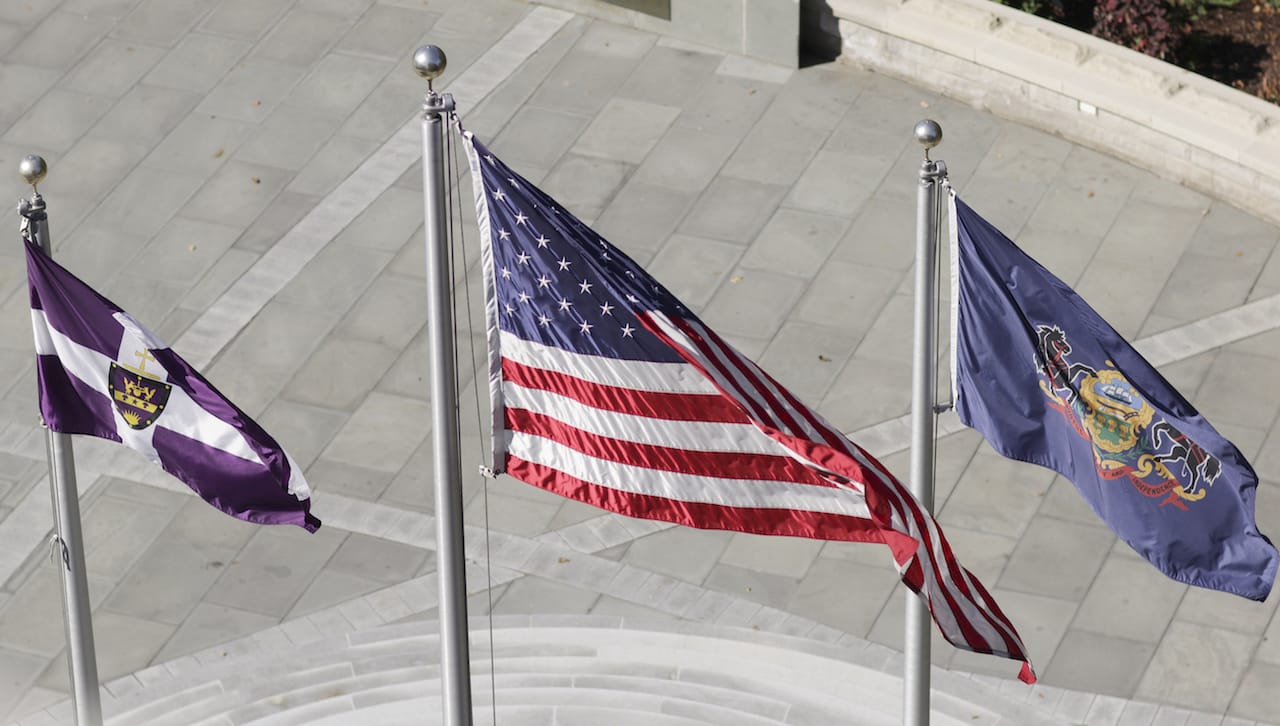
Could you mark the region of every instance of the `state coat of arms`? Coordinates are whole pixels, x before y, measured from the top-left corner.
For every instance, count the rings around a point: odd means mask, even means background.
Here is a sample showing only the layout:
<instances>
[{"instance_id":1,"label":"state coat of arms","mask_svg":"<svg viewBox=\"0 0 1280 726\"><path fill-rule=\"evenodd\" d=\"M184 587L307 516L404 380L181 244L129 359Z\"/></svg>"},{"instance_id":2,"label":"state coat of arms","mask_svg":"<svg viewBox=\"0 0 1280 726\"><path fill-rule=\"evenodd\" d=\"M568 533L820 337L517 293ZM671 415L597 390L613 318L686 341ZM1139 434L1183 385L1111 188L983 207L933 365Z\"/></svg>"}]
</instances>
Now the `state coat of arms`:
<instances>
[{"instance_id":1,"label":"state coat of arms","mask_svg":"<svg viewBox=\"0 0 1280 726\"><path fill-rule=\"evenodd\" d=\"M1038 347L1034 361L1041 375L1040 387L1052 407L1061 413L1078 435L1091 442L1096 470L1105 479L1126 479L1139 492L1147 497L1160 498L1159 506L1170 504L1187 511L1187 504L1202 500L1208 491L1201 485L1212 485L1222 471L1220 461L1161 416L1111 361L1105 361L1106 369L1070 361L1071 346L1064 331L1055 326L1039 325L1037 329Z\"/></svg>"}]
</instances>

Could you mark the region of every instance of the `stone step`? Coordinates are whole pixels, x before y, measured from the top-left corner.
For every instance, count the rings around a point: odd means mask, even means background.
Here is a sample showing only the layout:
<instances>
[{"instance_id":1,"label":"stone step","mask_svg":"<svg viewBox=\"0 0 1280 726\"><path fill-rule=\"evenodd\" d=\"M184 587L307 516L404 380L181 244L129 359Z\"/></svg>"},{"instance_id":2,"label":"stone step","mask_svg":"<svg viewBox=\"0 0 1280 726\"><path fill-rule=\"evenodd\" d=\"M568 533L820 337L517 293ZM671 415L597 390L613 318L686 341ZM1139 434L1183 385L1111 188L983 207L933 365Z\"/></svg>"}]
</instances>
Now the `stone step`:
<instances>
[{"instance_id":1,"label":"stone step","mask_svg":"<svg viewBox=\"0 0 1280 726\"><path fill-rule=\"evenodd\" d=\"M588 724L772 726L801 723L898 724L901 699L900 656L881 646L859 642L850 647L771 633L670 621L645 623L615 618L522 618L477 622L471 635L472 691L477 723L491 722L495 709L501 722L524 726ZM319 638L297 645L261 640L238 641L146 670L111 684L104 705L108 726L221 726L358 723L367 725L437 723L440 716L437 624L412 622ZM936 669L933 723L939 726L1061 726L1068 722L1030 704L1015 702L981 683ZM48 723L65 704L20 721L23 726Z\"/></svg>"}]
</instances>

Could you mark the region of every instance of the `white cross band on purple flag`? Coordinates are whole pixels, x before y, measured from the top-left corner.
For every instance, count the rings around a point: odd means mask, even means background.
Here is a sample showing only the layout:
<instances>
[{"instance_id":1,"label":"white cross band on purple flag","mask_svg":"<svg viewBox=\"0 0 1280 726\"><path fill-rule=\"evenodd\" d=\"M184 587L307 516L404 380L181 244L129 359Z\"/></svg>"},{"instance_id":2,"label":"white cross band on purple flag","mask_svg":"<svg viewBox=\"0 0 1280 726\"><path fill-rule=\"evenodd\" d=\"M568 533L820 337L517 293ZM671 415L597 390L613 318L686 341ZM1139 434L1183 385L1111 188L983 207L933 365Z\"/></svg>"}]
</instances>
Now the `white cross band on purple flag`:
<instances>
[{"instance_id":1,"label":"white cross band on purple flag","mask_svg":"<svg viewBox=\"0 0 1280 726\"><path fill-rule=\"evenodd\" d=\"M270 435L216 390L210 383L136 320L25 241L38 372L40 410L46 425L55 432L88 435L123 443L187 484L210 504L237 518L262 524L295 524L315 532L321 522L310 514L310 490L298 467Z\"/></svg>"}]
</instances>

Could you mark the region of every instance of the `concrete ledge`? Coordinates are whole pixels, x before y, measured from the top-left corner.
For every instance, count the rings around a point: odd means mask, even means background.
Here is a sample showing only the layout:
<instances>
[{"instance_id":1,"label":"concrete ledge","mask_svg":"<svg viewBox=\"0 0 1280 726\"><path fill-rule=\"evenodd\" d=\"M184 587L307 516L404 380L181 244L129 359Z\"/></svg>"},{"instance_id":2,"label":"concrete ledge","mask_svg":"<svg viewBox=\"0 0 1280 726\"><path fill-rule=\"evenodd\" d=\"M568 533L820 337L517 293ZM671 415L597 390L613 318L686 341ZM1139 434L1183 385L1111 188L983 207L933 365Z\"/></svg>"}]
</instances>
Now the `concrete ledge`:
<instances>
[{"instance_id":1,"label":"concrete ledge","mask_svg":"<svg viewBox=\"0 0 1280 726\"><path fill-rule=\"evenodd\" d=\"M671 0L671 19L664 19L597 0L526 0L532 3L554 6L582 15L604 19L610 22L680 39L726 52L792 68L798 66L799 48L800 0Z\"/></svg>"},{"instance_id":2,"label":"concrete ledge","mask_svg":"<svg viewBox=\"0 0 1280 726\"><path fill-rule=\"evenodd\" d=\"M1280 223L1280 107L1153 58L989 0L806 0L806 32L817 44L839 38L842 58L856 65L899 78L1106 153L1223 200L1273 223Z\"/></svg>"}]
</instances>

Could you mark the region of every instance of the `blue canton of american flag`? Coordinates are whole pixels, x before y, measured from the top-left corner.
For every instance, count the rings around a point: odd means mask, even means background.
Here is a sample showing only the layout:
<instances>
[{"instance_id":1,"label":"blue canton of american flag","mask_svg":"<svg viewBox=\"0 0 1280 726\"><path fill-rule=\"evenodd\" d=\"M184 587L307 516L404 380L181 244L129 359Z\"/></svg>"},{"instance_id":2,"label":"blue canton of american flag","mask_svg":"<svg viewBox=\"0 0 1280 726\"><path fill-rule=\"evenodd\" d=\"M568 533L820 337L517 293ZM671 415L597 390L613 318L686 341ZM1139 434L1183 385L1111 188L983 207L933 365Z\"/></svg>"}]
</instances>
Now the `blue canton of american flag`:
<instances>
[{"instance_id":1,"label":"blue canton of american flag","mask_svg":"<svg viewBox=\"0 0 1280 726\"><path fill-rule=\"evenodd\" d=\"M1022 661L1021 679L1035 681L1021 639L980 582L958 564L935 521L887 470L715 334L640 267L536 187L513 172L470 135L465 134L483 249L494 439L494 470L558 494L621 514L701 528L834 540L876 542L888 545L906 586L924 596L943 635L957 647Z\"/></svg>"}]
</instances>

